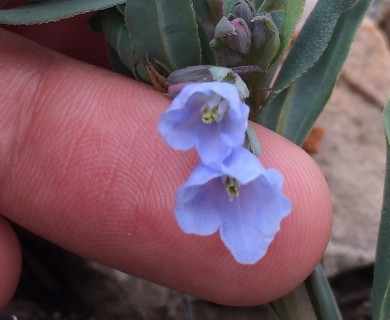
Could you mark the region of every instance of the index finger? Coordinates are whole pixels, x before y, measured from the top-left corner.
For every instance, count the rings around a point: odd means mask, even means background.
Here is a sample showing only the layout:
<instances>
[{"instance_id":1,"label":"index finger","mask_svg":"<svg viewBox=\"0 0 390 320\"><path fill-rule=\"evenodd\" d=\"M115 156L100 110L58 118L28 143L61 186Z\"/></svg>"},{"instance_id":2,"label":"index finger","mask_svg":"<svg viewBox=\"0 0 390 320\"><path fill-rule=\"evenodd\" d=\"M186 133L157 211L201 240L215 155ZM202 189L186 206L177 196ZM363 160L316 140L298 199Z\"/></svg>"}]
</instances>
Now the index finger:
<instances>
[{"instance_id":1,"label":"index finger","mask_svg":"<svg viewBox=\"0 0 390 320\"><path fill-rule=\"evenodd\" d=\"M184 182L197 161L195 153L174 151L167 146L157 132L157 120L170 101L149 87L106 71L61 56L1 30L0 67L0 87L3 97L0 109L1 157L0 168L0 211L8 218L39 235L77 254L149 280L204 299L224 304L249 305L264 303L290 291L306 277L322 257L329 237L331 225L331 203L326 182L313 160L297 147L273 132L259 126L255 127L262 143L262 160L265 165L275 167L285 175L285 192L293 200L293 213L283 221L281 228L267 254L259 263L249 266L236 263L216 235L204 237L186 235L177 227L173 216L174 198L177 187Z\"/></svg>"}]
</instances>

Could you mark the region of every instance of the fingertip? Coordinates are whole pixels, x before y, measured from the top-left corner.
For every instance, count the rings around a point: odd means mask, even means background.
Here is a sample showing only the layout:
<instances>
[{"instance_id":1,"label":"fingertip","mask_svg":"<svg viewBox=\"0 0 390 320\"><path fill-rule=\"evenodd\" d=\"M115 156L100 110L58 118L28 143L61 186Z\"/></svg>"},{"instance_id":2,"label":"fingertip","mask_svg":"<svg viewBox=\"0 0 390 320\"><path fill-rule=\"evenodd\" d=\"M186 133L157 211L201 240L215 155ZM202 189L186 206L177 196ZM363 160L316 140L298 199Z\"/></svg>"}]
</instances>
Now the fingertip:
<instances>
[{"instance_id":1,"label":"fingertip","mask_svg":"<svg viewBox=\"0 0 390 320\"><path fill-rule=\"evenodd\" d=\"M21 265L21 253L18 241L15 234L12 229L10 225L2 218L0 218L0 311L8 303L15 291L18 283L20 273Z\"/></svg>"},{"instance_id":2,"label":"fingertip","mask_svg":"<svg viewBox=\"0 0 390 320\"><path fill-rule=\"evenodd\" d=\"M314 244L322 243L320 247L316 246L322 254L329 240L332 226L332 201L330 191L325 178L316 162L304 151L299 147L281 136L261 126L257 126L256 129L262 145L263 151L261 158L262 162L268 167L273 167L280 171L284 177L284 189L287 195L293 201L293 210L289 217L286 218L284 223L292 223L294 226L302 228L299 233L305 236L311 236L315 238Z\"/></svg>"},{"instance_id":3,"label":"fingertip","mask_svg":"<svg viewBox=\"0 0 390 320\"><path fill-rule=\"evenodd\" d=\"M327 183L320 169L313 159L299 147L275 133L263 127L255 125L255 129L259 137L262 148L261 160L266 167L274 167L284 175L284 190L286 194L292 201L292 212L281 222L281 228L270 247L267 254L259 264L266 276L265 280L270 286L268 291L269 295L254 297L253 302L257 299L262 303L275 299L289 292L299 285L312 271L322 258L330 238L332 227L332 201Z\"/></svg>"}]
</instances>

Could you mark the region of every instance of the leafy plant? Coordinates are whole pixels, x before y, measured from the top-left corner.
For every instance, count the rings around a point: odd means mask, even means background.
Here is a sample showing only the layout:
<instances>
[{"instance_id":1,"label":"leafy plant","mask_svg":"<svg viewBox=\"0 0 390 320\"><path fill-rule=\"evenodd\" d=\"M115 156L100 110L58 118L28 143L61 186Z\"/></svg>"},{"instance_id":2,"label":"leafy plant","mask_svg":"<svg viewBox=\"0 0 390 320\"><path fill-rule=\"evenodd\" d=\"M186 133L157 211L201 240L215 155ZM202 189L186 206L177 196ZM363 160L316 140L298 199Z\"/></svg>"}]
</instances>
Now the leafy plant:
<instances>
[{"instance_id":1,"label":"leafy plant","mask_svg":"<svg viewBox=\"0 0 390 320\"><path fill-rule=\"evenodd\" d=\"M279 133L299 146L303 143L330 96L357 30L372 0L319 0L295 41L291 46L294 30L301 16L304 4L303 0L84 0L45 0L35 1L10 9L0 9L0 24L33 24L55 21L91 11L103 10L94 22L104 34L110 49L114 69L138 80L151 84L161 91L174 97L178 92L172 92L174 86L207 81L228 82L236 86L240 96L250 108L249 118ZM302 317L304 308L310 308L317 319L342 319L321 265L319 265L301 287L285 297L271 303L269 307L277 319L298 319ZM373 320L389 319L390 314L390 261L388 250L390 239L390 213L389 150L382 216L379 233L373 292ZM245 147L253 153L260 154L260 146L250 126L246 133ZM218 109L209 106L202 110L203 120L213 122L216 118ZM385 126L388 144L390 133L390 101L384 112ZM226 160L221 158L217 168L207 169L221 177L226 174L221 163ZM238 196L237 181L232 185L227 182L229 196ZM224 105L222 92L216 105L222 109ZM235 255L237 248L234 242L228 242ZM7 0L0 0L0 7L6 4ZM275 78L276 70L280 66L280 70Z\"/></svg>"}]
</instances>

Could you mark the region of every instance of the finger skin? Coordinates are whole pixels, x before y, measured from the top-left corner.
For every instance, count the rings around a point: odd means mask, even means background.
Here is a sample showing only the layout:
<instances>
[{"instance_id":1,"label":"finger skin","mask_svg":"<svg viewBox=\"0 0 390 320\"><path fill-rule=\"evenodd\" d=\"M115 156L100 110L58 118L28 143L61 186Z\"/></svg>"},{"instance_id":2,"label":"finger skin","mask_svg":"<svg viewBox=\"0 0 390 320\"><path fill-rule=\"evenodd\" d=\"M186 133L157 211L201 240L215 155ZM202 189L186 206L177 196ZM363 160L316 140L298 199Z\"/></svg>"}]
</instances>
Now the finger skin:
<instances>
[{"instance_id":1,"label":"finger skin","mask_svg":"<svg viewBox=\"0 0 390 320\"><path fill-rule=\"evenodd\" d=\"M2 30L0 34L0 98L3 102L0 106L0 185L0 210L5 216L35 233L75 253L160 284L214 302L232 305L251 305L264 303L287 293L303 281L321 258L328 242L331 228L331 203L327 184L313 160L297 147L269 130L256 126L262 145L262 160L265 166L278 168L285 175L285 192L293 201L293 213L282 222L281 228L265 257L255 265L247 266L236 263L216 234L206 238L184 234L175 223L173 214L175 191L186 179L198 161L194 152L179 152L168 147L157 132L158 118L169 103L161 94L146 86L104 70L69 59L32 44Z\"/></svg>"},{"instance_id":2,"label":"finger skin","mask_svg":"<svg viewBox=\"0 0 390 320\"><path fill-rule=\"evenodd\" d=\"M19 244L17 240L16 236L11 227L4 218L0 217L0 310L6 305L11 298L17 286L20 273L21 263L21 254Z\"/></svg>"}]
</instances>

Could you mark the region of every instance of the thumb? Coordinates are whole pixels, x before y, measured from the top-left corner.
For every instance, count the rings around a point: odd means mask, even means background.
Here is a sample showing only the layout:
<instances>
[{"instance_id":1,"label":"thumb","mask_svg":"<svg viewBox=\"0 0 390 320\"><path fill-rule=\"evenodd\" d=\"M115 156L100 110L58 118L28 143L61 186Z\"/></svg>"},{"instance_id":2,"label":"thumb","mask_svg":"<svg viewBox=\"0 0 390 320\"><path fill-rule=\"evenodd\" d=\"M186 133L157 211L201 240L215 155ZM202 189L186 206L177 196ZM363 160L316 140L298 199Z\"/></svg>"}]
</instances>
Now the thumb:
<instances>
[{"instance_id":1,"label":"thumb","mask_svg":"<svg viewBox=\"0 0 390 320\"><path fill-rule=\"evenodd\" d=\"M21 254L18 242L16 238L15 234L8 223L0 215L0 310L7 304L16 288L18 282L18 278L20 273L21 259Z\"/></svg>"}]
</instances>

